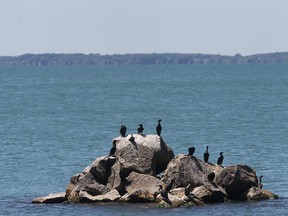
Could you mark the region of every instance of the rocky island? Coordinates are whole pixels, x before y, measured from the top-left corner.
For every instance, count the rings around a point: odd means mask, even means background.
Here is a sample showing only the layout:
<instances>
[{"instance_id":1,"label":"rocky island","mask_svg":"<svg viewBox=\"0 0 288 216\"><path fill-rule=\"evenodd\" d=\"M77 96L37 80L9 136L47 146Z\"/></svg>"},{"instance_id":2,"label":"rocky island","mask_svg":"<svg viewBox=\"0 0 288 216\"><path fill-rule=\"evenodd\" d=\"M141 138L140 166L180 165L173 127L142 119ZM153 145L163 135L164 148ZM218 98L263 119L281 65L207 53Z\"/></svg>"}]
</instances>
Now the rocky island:
<instances>
[{"instance_id":1,"label":"rocky island","mask_svg":"<svg viewBox=\"0 0 288 216\"><path fill-rule=\"evenodd\" d=\"M274 199L279 197L270 191L262 189L260 185L255 170L247 165L240 164L223 167L220 165L204 161L192 155L181 154L175 157L173 150L165 142L161 136L156 135L130 134L124 137L120 136L113 139L113 144L114 150L108 155L97 158L91 165L87 167L80 173L74 175L69 182L65 192L54 194L34 199L32 203L84 203L107 202L151 202L160 207L170 207L193 206L204 205L210 203L218 203L229 202L235 200L240 201L251 200Z\"/></svg>"}]
</instances>

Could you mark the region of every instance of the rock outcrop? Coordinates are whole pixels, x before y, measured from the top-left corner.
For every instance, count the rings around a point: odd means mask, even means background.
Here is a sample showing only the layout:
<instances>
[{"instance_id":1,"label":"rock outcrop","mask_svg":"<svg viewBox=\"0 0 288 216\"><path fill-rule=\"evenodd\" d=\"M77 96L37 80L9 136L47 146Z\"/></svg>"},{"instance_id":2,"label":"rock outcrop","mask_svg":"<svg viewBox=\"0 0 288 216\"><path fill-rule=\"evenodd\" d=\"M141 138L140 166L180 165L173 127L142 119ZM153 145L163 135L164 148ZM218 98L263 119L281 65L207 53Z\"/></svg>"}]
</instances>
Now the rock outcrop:
<instances>
[{"instance_id":1,"label":"rock outcrop","mask_svg":"<svg viewBox=\"0 0 288 216\"><path fill-rule=\"evenodd\" d=\"M116 137L113 141L116 147L114 154L110 156L103 156L98 158L81 172L72 176L65 193L53 194L46 197L41 197L33 200L33 203L51 203L68 202L72 203L106 202L151 202L163 207L172 207L202 205L209 203L227 202L231 200L250 200L273 199L278 197L269 191L258 188L258 179L255 171L250 167L246 165L232 165L224 168L216 164L206 163L194 156L189 156L182 154L175 157L173 151L163 140L160 136L154 135L141 135L135 134L124 137Z\"/></svg>"},{"instance_id":2,"label":"rock outcrop","mask_svg":"<svg viewBox=\"0 0 288 216\"><path fill-rule=\"evenodd\" d=\"M113 156L103 156L96 159L90 166L85 168L83 172L73 176L72 177L66 191L66 197L69 202L87 202L87 194L94 196L103 195L114 189L118 191L120 195L126 194L126 200L128 201L132 195L130 184L138 184L133 179L136 174L146 174L145 178L141 175L139 187L144 182L149 181L152 179L155 181L157 175L165 170L169 162L174 158L174 154L171 148L163 141L161 137L154 135L138 135L133 134L134 140L130 141L131 135L124 137L116 137L113 141L116 145L116 150ZM133 192L135 199L139 193L139 190ZM143 200L140 195L138 200ZM84 199L80 194L85 195ZM94 200L90 196L89 200ZM146 198L150 200L152 198Z\"/></svg>"}]
</instances>

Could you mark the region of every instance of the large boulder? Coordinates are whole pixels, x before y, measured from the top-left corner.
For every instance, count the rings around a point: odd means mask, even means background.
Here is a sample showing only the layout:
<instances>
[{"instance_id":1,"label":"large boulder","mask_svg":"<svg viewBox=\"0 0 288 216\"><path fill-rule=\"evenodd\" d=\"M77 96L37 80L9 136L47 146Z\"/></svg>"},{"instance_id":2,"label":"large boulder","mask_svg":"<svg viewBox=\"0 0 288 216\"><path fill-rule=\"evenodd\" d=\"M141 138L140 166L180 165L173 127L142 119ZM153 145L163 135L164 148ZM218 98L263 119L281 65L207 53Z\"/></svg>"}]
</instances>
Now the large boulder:
<instances>
[{"instance_id":1,"label":"large boulder","mask_svg":"<svg viewBox=\"0 0 288 216\"><path fill-rule=\"evenodd\" d=\"M160 136L154 135L143 135L133 134L134 142L130 139L132 135L129 135L125 137L118 137L113 140L116 140L116 150L115 155L116 159L116 163L118 163L123 170L129 170L144 174L154 175L154 176L162 172L166 169L168 163L174 158L174 154L172 150L163 140Z\"/></svg>"},{"instance_id":2,"label":"large boulder","mask_svg":"<svg viewBox=\"0 0 288 216\"><path fill-rule=\"evenodd\" d=\"M180 154L170 161L163 175L162 181L167 185L173 181L172 188L179 187L185 187L190 184L191 187L194 188L202 185L208 181L208 175L213 172L214 172L216 176L224 169L220 166L209 163L205 163L205 162L193 156L189 156L182 154Z\"/></svg>"},{"instance_id":3,"label":"large boulder","mask_svg":"<svg viewBox=\"0 0 288 216\"><path fill-rule=\"evenodd\" d=\"M159 184L163 184L159 179L153 176L145 174L141 174L134 172L132 172L125 180L124 185L125 183L125 189L127 193L121 199L121 201L130 202L155 202L156 197L159 193Z\"/></svg>"},{"instance_id":4,"label":"large boulder","mask_svg":"<svg viewBox=\"0 0 288 216\"><path fill-rule=\"evenodd\" d=\"M70 202L84 202L94 200L103 199L96 196L108 194L107 193L116 188L120 195L124 195L128 190L129 198L135 199L142 196L141 191L135 191L131 192L131 187L138 182L128 177L133 172L149 175L149 179L156 180L155 176L165 170L169 162L174 158L174 154L172 150L163 140L160 136L154 135L135 135L129 135L125 137L118 137L113 140L113 142L117 148L113 156L103 156L98 158L89 166L85 168L82 172L71 177L71 179L66 189L66 199ZM145 199L149 200L153 200L153 193L150 191ZM129 183L126 189L125 187L125 182ZM130 140L131 136L133 136L135 140ZM144 182L143 178L140 182ZM153 190L156 191L155 186ZM133 174L134 178L136 174ZM131 194L137 194L132 196Z\"/></svg>"},{"instance_id":5,"label":"large boulder","mask_svg":"<svg viewBox=\"0 0 288 216\"><path fill-rule=\"evenodd\" d=\"M90 166L85 168L82 173L77 174L71 177L70 181L66 189L66 197L69 202L81 202L81 197L78 196L80 192L84 191L92 196L101 195L109 192L110 190L106 185L111 167L115 162L115 158L112 158L107 156L103 156L96 159Z\"/></svg>"},{"instance_id":6,"label":"large boulder","mask_svg":"<svg viewBox=\"0 0 288 216\"><path fill-rule=\"evenodd\" d=\"M222 188L213 184L208 183L197 187L193 189L194 190L190 193L193 195L194 199L195 197L205 203L220 203L225 201L227 197L226 191Z\"/></svg>"},{"instance_id":7,"label":"large boulder","mask_svg":"<svg viewBox=\"0 0 288 216\"><path fill-rule=\"evenodd\" d=\"M252 187L257 187L258 185L258 180L256 174L256 172L250 167L246 165L232 165L224 168L220 174L219 175L218 174L216 179L218 184L219 185L225 189L230 199L237 200L245 200L247 196L243 196L244 192L248 190Z\"/></svg>"}]
</instances>

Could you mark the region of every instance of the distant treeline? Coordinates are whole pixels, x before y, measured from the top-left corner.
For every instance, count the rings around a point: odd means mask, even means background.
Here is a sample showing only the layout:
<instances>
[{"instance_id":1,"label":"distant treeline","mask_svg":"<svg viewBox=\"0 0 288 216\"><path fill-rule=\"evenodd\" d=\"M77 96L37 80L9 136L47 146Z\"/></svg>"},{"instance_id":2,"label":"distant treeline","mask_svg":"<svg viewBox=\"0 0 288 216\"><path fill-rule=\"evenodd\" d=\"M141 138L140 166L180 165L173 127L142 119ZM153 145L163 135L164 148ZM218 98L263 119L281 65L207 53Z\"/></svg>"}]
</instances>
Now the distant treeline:
<instances>
[{"instance_id":1,"label":"distant treeline","mask_svg":"<svg viewBox=\"0 0 288 216\"><path fill-rule=\"evenodd\" d=\"M35 65L39 66L78 65L113 65L136 64L153 64L223 64L271 64L288 63L288 52L277 52L279 53L256 54L257 55L243 56L239 54L233 56L229 56L206 54L181 54L177 53L149 54L119 54L111 55L89 54L88 55L82 54L26 54L14 57L10 56L4 56L0 57L0 65L5 66L10 66L17 65L15 66Z\"/></svg>"}]
</instances>

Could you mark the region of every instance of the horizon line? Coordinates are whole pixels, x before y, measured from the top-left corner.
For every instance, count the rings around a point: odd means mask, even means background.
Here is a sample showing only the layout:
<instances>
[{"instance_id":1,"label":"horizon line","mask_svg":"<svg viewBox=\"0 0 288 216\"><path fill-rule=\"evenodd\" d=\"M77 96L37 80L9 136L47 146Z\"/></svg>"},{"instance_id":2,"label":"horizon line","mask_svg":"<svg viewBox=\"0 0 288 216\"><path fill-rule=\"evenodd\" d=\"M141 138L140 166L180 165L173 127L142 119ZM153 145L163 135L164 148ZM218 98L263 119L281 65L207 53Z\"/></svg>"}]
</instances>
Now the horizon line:
<instances>
[{"instance_id":1,"label":"horizon line","mask_svg":"<svg viewBox=\"0 0 288 216\"><path fill-rule=\"evenodd\" d=\"M28 53L17 55L0 55L0 58L5 57L19 57L27 55L87 55L85 56L94 55L104 56L127 55L167 55L171 54L176 55L204 55L221 56L225 56L230 57L239 56L246 57L258 55L276 54L283 53L281 54L288 53L288 51L284 52L285 51L279 52L281 51L276 51L276 52L256 53L255 54L243 55L241 53L237 53L233 55L220 54L202 53L190 53L170 52L164 52L140 53L117 53L111 54L91 53L83 53L79 52L67 53L52 53L54 52L48 53L50 52L44 53Z\"/></svg>"}]
</instances>

